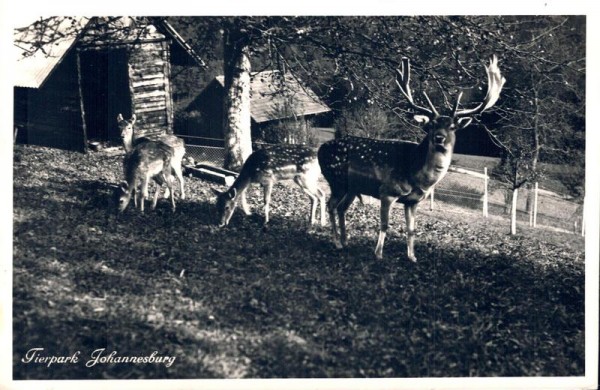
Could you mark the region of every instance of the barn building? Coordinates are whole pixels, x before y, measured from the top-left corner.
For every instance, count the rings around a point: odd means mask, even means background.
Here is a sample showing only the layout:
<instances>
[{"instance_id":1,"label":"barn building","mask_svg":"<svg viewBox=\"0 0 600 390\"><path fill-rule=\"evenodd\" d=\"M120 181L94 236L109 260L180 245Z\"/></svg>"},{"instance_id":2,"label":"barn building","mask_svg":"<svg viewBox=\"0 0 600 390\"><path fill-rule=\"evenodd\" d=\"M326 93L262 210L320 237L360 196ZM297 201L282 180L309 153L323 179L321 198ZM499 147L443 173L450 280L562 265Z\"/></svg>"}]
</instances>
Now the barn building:
<instances>
[{"instance_id":1,"label":"barn building","mask_svg":"<svg viewBox=\"0 0 600 390\"><path fill-rule=\"evenodd\" d=\"M291 73L287 71L283 77L280 71L264 71L251 74L250 100L252 139L274 142L273 135L265 134L265 130L270 127L280 128L292 122L297 126L306 129L311 125L319 127L331 125L331 110L326 104L322 102L314 92ZM211 139L223 139L223 116L224 76L221 75L212 80L188 106L185 111L188 113L186 121L177 127L178 134L189 136L186 142L203 144Z\"/></svg>"},{"instance_id":2,"label":"barn building","mask_svg":"<svg viewBox=\"0 0 600 390\"><path fill-rule=\"evenodd\" d=\"M140 134L173 133L173 105L171 89L171 68L173 64L195 66L203 65L201 60L190 47L166 21L155 18L109 17L54 17L34 23L28 27L15 30L16 77L14 83L14 122L18 141L27 143L80 151L86 151L90 140L116 144L120 142L116 120L120 112L127 118L136 113L138 120L135 128Z\"/></svg>"}]
</instances>

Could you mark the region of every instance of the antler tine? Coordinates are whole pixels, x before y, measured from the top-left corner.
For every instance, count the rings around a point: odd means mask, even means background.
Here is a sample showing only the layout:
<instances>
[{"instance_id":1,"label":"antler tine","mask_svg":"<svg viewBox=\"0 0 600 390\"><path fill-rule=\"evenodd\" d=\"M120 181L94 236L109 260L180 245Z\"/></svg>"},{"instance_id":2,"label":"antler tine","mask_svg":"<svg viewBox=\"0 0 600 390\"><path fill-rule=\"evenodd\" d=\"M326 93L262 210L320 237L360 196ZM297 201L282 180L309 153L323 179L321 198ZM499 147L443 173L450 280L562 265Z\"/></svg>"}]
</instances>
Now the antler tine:
<instances>
[{"instance_id":1,"label":"antler tine","mask_svg":"<svg viewBox=\"0 0 600 390\"><path fill-rule=\"evenodd\" d=\"M396 69L397 74L396 77L396 82L399 87L401 92L411 103L413 100L411 92L409 85L410 81L410 63L408 58L403 58L401 63L400 69Z\"/></svg>"},{"instance_id":2,"label":"antler tine","mask_svg":"<svg viewBox=\"0 0 600 390\"><path fill-rule=\"evenodd\" d=\"M434 106L426 92L424 91L423 93L425 97L432 112L436 117L440 115Z\"/></svg>"},{"instance_id":3,"label":"antler tine","mask_svg":"<svg viewBox=\"0 0 600 390\"><path fill-rule=\"evenodd\" d=\"M463 92L461 91L460 91L457 96L457 98L455 104L453 108L452 115L454 117L456 115L458 108Z\"/></svg>"},{"instance_id":4,"label":"antler tine","mask_svg":"<svg viewBox=\"0 0 600 390\"><path fill-rule=\"evenodd\" d=\"M430 107L434 110L430 110L424 107L419 106L415 104L412 95L409 83L410 83L410 62L408 58L402 58L402 63L400 69L396 69L397 74L396 77L396 82L399 87L401 92L405 96L409 103L410 107L417 111L422 113L432 118L439 115L431 103L426 95Z\"/></svg>"},{"instance_id":5,"label":"antler tine","mask_svg":"<svg viewBox=\"0 0 600 390\"><path fill-rule=\"evenodd\" d=\"M487 79L488 87L486 95L482 103L481 103L475 108L466 110L456 111L454 115L455 117L470 116L478 114L492 107L497 101L499 99L502 88L506 80L501 74L498 65L498 60L495 54L490 58L490 64L485 67L487 75Z\"/></svg>"}]
</instances>

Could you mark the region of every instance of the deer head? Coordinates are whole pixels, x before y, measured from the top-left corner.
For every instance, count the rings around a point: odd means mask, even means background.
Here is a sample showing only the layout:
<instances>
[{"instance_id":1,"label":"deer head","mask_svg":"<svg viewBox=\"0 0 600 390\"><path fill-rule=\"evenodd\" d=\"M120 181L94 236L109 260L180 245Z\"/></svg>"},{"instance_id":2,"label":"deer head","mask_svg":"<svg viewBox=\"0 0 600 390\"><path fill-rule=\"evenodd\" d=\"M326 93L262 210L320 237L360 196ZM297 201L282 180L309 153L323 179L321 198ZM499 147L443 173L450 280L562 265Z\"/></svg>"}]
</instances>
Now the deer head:
<instances>
[{"instance_id":1,"label":"deer head","mask_svg":"<svg viewBox=\"0 0 600 390\"><path fill-rule=\"evenodd\" d=\"M133 135L134 130L133 127L136 121L136 116L137 115L133 114L130 120L125 120L122 115L123 114L118 114L117 121L120 133L121 139L123 143L125 149L128 153L132 149Z\"/></svg>"},{"instance_id":2,"label":"deer head","mask_svg":"<svg viewBox=\"0 0 600 390\"><path fill-rule=\"evenodd\" d=\"M218 224L219 227L223 227L229 224L229 222L235 210L237 203L236 204L237 190L234 188L232 188L227 191L221 192L215 189L212 189L215 194L217 198L216 205Z\"/></svg>"},{"instance_id":3,"label":"deer head","mask_svg":"<svg viewBox=\"0 0 600 390\"><path fill-rule=\"evenodd\" d=\"M126 181L122 181L124 182L121 182L117 190L118 198L118 209L120 213L124 211L127 207L130 202L132 196L132 192L129 187L128 183Z\"/></svg>"},{"instance_id":4,"label":"deer head","mask_svg":"<svg viewBox=\"0 0 600 390\"><path fill-rule=\"evenodd\" d=\"M430 146L439 151L443 151L455 143L455 131L469 125L472 121L474 116L492 107L498 99L502 88L506 80L501 74L498 65L498 59L494 54L490 60L490 64L485 67L487 76L487 92L483 101L476 107L472 109L468 109L458 110L462 93L459 93L455 104L450 115L440 115L426 93L424 95L428 104L429 108L427 108L417 105L414 101L410 87L410 62L408 58L403 58L401 66L397 71L396 81L402 93L406 98L411 108L418 113L414 117L415 120L423 125L428 135Z\"/></svg>"}]
</instances>

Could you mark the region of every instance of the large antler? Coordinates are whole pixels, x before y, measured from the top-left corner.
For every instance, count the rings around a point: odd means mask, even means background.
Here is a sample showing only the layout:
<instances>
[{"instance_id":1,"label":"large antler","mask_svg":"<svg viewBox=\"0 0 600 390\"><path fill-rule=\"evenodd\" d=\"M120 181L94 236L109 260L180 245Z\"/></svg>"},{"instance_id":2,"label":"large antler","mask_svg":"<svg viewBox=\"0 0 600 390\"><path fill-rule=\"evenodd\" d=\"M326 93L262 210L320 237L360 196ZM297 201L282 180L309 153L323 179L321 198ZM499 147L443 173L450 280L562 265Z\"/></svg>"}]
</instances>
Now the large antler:
<instances>
[{"instance_id":1,"label":"large antler","mask_svg":"<svg viewBox=\"0 0 600 390\"><path fill-rule=\"evenodd\" d=\"M488 87L486 95L482 103L481 103L476 107L472 109L467 109L458 111L458 106L463 92L459 93L456 103L453 110L453 117L461 117L472 116L480 113L493 106L499 98L501 90L506 80L501 74L498 65L498 60L496 55L492 55L489 66L486 66L487 80Z\"/></svg>"},{"instance_id":2,"label":"large antler","mask_svg":"<svg viewBox=\"0 0 600 390\"><path fill-rule=\"evenodd\" d=\"M425 92L424 93L430 109L416 105L414 102L409 84L410 82L410 62L408 58L403 58L402 61L401 68L397 70L396 81L402 93L407 99L409 103L411 108L426 115L431 118L439 116L438 112L433 105L431 101Z\"/></svg>"}]
</instances>

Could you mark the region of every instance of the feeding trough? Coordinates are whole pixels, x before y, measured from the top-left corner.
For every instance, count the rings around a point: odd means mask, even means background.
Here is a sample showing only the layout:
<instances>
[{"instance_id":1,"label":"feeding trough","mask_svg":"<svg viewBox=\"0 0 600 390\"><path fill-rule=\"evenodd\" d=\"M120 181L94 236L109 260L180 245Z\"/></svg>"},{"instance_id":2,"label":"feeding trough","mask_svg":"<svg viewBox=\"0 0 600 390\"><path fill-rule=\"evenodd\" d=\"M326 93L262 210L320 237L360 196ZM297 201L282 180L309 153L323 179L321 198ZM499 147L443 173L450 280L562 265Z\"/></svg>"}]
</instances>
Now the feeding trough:
<instances>
[{"instance_id":1,"label":"feeding trough","mask_svg":"<svg viewBox=\"0 0 600 390\"><path fill-rule=\"evenodd\" d=\"M235 172L205 164L188 163L183 165L185 169L186 175L197 177L215 182L219 184L223 184L229 186L233 183L238 174Z\"/></svg>"}]
</instances>

